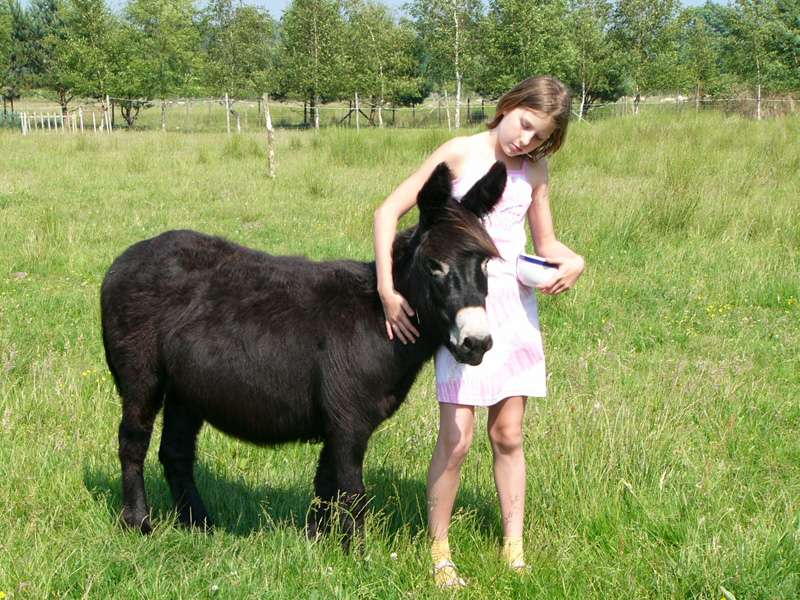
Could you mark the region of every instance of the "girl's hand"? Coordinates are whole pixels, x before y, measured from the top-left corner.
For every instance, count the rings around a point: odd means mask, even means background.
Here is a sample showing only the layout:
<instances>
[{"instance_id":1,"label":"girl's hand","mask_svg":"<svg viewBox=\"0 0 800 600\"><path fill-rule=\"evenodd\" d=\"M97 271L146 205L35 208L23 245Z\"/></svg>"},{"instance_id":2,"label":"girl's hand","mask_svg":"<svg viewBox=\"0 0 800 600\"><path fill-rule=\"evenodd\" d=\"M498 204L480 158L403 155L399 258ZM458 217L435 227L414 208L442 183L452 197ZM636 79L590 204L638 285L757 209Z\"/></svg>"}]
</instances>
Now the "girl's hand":
<instances>
[{"instance_id":1,"label":"girl's hand","mask_svg":"<svg viewBox=\"0 0 800 600\"><path fill-rule=\"evenodd\" d=\"M577 255L573 257L544 257L547 261L555 264L559 267L557 272L551 280L544 284L537 285L536 288L544 294L552 295L556 295L566 291L572 288L585 269L585 263L583 257Z\"/></svg>"},{"instance_id":2,"label":"girl's hand","mask_svg":"<svg viewBox=\"0 0 800 600\"><path fill-rule=\"evenodd\" d=\"M410 319L415 313L402 295L393 289L385 292L379 292L380 298L383 305L387 334L390 340L394 339L395 333L403 344L410 342L414 343L416 339L420 335L417 329L411 323Z\"/></svg>"}]
</instances>

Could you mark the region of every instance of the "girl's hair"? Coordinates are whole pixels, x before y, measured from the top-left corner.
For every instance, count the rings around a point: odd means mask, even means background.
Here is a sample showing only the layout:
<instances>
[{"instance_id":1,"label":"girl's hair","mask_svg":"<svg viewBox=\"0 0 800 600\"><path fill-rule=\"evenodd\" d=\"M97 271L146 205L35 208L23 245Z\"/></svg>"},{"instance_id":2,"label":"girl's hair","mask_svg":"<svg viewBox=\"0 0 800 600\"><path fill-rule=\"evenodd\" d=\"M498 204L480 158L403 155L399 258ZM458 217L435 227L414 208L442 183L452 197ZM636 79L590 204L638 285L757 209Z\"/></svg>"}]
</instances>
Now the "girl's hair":
<instances>
[{"instance_id":1,"label":"girl's hair","mask_svg":"<svg viewBox=\"0 0 800 600\"><path fill-rule=\"evenodd\" d=\"M561 146L565 138L571 110L571 100L570 93L562 82L552 76L537 76L526 79L507 92L499 99L496 109L496 116L486 125L490 129L494 129L501 121L505 113L521 106L542 112L553 118L556 127L549 138L532 152L526 155L534 162L557 151Z\"/></svg>"}]
</instances>

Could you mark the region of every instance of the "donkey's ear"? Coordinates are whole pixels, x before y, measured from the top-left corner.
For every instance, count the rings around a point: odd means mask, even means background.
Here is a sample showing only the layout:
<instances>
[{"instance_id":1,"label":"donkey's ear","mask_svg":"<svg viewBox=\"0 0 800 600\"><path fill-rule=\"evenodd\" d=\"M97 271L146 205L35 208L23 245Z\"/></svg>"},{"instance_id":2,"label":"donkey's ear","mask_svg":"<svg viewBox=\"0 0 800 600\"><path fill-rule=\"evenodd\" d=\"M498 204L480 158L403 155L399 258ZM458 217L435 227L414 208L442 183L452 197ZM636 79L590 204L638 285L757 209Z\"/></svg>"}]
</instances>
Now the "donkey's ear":
<instances>
[{"instance_id":1,"label":"donkey's ear","mask_svg":"<svg viewBox=\"0 0 800 600\"><path fill-rule=\"evenodd\" d=\"M471 189L465 194L461 201L461 205L472 212L481 219L483 217L491 211L500 199L505 188L507 176L505 164L501 161L497 161L483 177L475 183Z\"/></svg>"},{"instance_id":2,"label":"donkey's ear","mask_svg":"<svg viewBox=\"0 0 800 600\"><path fill-rule=\"evenodd\" d=\"M452 191L452 174L447 164L443 162L438 164L418 193L417 202L420 213L420 227L424 229L431 226L438 218L451 197Z\"/></svg>"}]
</instances>

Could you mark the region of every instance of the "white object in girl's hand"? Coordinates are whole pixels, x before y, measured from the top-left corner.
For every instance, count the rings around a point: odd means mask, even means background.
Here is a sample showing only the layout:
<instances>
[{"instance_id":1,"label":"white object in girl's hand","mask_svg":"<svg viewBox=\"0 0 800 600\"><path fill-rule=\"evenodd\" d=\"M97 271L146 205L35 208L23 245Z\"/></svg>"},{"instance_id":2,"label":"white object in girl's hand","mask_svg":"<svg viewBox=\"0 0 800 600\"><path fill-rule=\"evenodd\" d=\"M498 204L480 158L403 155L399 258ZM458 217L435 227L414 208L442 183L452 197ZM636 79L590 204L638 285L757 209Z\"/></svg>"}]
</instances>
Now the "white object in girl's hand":
<instances>
[{"instance_id":1,"label":"white object in girl's hand","mask_svg":"<svg viewBox=\"0 0 800 600\"><path fill-rule=\"evenodd\" d=\"M517 277L520 282L528 287L532 287L549 282L554 276L558 270L558 265L548 262L541 257L534 255L520 254L517 260L516 268L517 270Z\"/></svg>"}]
</instances>

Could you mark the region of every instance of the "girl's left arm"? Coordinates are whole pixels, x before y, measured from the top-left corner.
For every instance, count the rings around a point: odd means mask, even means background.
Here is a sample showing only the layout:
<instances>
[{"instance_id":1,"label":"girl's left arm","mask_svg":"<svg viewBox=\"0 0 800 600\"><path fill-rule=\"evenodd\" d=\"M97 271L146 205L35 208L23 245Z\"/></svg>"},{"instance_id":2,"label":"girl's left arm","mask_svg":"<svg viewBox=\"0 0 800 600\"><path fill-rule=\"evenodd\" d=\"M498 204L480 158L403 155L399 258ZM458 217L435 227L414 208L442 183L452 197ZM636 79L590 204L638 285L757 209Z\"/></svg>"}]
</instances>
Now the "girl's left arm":
<instances>
[{"instance_id":1,"label":"girl's left arm","mask_svg":"<svg viewBox=\"0 0 800 600\"><path fill-rule=\"evenodd\" d=\"M557 273L548 283L537 286L542 293L554 295L572 288L585 269L585 263L583 258L558 240L555 235L552 216L549 203L548 176L547 164L545 159L541 159L534 164L531 170L532 201L527 213L529 225L537 254L560 267Z\"/></svg>"}]
</instances>

